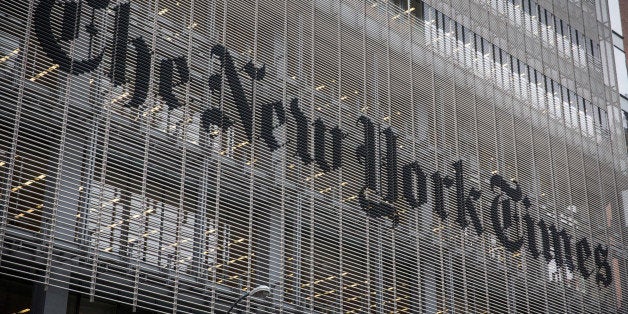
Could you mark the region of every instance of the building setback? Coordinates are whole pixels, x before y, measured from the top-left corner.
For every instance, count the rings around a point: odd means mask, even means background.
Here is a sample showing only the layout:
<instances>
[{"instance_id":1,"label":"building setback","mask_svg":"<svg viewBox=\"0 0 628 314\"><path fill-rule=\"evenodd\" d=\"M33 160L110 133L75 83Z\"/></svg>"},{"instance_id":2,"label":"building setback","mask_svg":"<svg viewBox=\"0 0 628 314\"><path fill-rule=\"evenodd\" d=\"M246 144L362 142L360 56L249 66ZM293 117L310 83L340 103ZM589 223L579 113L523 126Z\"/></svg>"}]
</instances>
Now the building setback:
<instances>
[{"instance_id":1,"label":"building setback","mask_svg":"<svg viewBox=\"0 0 628 314\"><path fill-rule=\"evenodd\" d=\"M31 0L0 3L0 276L0 313L228 313L299 313L626 313L628 196L626 112L614 43L621 36L611 29L615 1L453 0L315 0L247 0L79 1ZM271 289L268 297L242 296L264 285Z\"/></svg>"}]
</instances>

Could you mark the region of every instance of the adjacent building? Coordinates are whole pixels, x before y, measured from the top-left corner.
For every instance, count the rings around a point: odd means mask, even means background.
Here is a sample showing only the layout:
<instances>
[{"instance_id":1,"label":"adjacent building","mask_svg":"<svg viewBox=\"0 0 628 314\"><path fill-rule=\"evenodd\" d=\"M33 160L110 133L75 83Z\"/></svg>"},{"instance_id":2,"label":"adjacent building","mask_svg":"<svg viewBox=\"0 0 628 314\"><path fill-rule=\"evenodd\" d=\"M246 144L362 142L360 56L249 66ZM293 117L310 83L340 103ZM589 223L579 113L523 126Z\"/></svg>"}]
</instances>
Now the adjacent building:
<instances>
[{"instance_id":1,"label":"adjacent building","mask_svg":"<svg viewBox=\"0 0 628 314\"><path fill-rule=\"evenodd\" d=\"M273 290L268 298L243 298L233 312L269 313L627 313L628 271L626 246L628 239L627 104L619 58L621 30L615 27L617 1L561 0L311 0L150 0L146 1L106 0L31 0L0 3L0 300L0 313L225 313L242 294L264 284Z\"/></svg>"}]
</instances>

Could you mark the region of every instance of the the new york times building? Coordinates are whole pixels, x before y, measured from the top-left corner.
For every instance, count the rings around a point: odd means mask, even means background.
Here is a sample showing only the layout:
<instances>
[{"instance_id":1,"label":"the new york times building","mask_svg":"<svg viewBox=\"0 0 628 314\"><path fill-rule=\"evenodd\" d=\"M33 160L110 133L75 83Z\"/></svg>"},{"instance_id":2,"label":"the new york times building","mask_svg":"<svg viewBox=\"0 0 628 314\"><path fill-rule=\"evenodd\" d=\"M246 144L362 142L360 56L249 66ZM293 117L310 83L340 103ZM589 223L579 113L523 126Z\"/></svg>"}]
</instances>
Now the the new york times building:
<instances>
[{"instance_id":1,"label":"the new york times building","mask_svg":"<svg viewBox=\"0 0 628 314\"><path fill-rule=\"evenodd\" d=\"M628 189L626 147L619 106L606 1L526 0L313 0L145 0L34 0L0 2L0 300L1 313L224 313L244 294L262 285L270 287L271 295L243 297L232 313L626 313L628 289L624 190Z\"/></svg>"}]
</instances>

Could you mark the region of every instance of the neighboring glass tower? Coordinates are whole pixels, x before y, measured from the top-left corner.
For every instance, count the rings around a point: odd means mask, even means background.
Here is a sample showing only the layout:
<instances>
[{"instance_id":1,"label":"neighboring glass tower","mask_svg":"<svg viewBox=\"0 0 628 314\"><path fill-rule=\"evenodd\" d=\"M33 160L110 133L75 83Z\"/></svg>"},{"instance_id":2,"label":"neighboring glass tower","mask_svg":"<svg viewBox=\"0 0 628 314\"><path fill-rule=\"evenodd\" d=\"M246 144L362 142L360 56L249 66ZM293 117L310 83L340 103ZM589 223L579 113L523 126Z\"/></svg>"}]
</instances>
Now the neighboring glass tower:
<instances>
[{"instance_id":1,"label":"neighboring glass tower","mask_svg":"<svg viewBox=\"0 0 628 314\"><path fill-rule=\"evenodd\" d=\"M624 63L618 1L514 0L315 0L145 0L0 1L0 301L0 313L225 313L244 294L264 284L272 289L267 298L246 297L233 308L238 313L627 313L628 277L628 155L628 80Z\"/></svg>"}]
</instances>

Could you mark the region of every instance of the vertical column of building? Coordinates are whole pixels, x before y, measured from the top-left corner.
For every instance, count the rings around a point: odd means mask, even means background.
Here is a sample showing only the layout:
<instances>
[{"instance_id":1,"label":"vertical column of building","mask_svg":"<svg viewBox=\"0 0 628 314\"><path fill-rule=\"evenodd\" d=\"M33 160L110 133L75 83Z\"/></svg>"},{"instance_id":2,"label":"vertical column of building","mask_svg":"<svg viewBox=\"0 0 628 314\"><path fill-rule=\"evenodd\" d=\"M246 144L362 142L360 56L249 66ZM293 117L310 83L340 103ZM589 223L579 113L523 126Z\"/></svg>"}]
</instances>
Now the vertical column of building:
<instances>
[{"instance_id":1,"label":"vertical column of building","mask_svg":"<svg viewBox=\"0 0 628 314\"><path fill-rule=\"evenodd\" d=\"M439 44L437 25L439 20L433 6L424 6L421 22L423 23L424 41L427 49L418 51L416 55L425 55L424 59L418 59L424 62L417 62L423 66L416 70L417 75L420 89L427 91L422 96L421 102L428 114L426 131L427 137L427 146L434 149L425 153L425 164L428 169L438 170L438 157L441 152L439 143L441 135L438 126L438 116L439 108L436 103L437 95L436 84L437 70L436 65L438 58L434 44ZM422 222L421 228L429 232L423 233L424 238L418 243L424 253L420 261L422 265L421 270L422 310L424 312L435 312L444 310L442 306L442 294L438 293L440 282L440 270L442 263L442 241L439 241L443 227L439 218L433 211L429 210L430 206L436 208L436 203L433 199L426 204L428 209L422 215ZM440 184L433 179L432 184ZM425 3L432 5L431 1Z\"/></svg>"},{"instance_id":2,"label":"vertical column of building","mask_svg":"<svg viewBox=\"0 0 628 314\"><path fill-rule=\"evenodd\" d=\"M82 253L75 253L77 248L74 234L81 182L83 162L82 158L84 151L86 139L82 130L84 126L82 120L74 120L73 116L82 114L83 108L77 108L77 104L73 90L79 87L85 88L87 79L76 78L69 74L65 74L58 79L63 85L59 92L59 105L54 112L61 120L59 142L55 143L55 150L49 161L49 179L47 185L43 208L42 227L40 255L36 258L38 262L45 265L44 282L35 284L33 296L33 308L44 313L65 313L72 268L76 263L78 258Z\"/></svg>"},{"instance_id":3,"label":"vertical column of building","mask_svg":"<svg viewBox=\"0 0 628 314\"><path fill-rule=\"evenodd\" d=\"M626 180L616 175L617 171L626 167L625 131L619 125L625 121L622 105L625 101L624 97L628 92L628 80L619 41L622 33L619 12L619 6L617 0L611 0L601 3L596 3L596 7L601 49L605 88L605 99L609 121L608 134L609 141L598 147L599 160L604 162L599 163L601 182L601 191L604 202L604 214L606 229L606 240L609 245L608 260L614 283L601 293L606 302L606 309L613 305L613 309L621 309L627 307L620 296L628 287L626 280L626 267L625 258L621 253L620 242L624 245L626 221L621 219L622 215L625 217L626 204L621 203L621 191L626 184Z\"/></svg>"}]
</instances>

